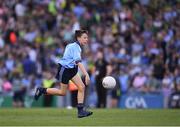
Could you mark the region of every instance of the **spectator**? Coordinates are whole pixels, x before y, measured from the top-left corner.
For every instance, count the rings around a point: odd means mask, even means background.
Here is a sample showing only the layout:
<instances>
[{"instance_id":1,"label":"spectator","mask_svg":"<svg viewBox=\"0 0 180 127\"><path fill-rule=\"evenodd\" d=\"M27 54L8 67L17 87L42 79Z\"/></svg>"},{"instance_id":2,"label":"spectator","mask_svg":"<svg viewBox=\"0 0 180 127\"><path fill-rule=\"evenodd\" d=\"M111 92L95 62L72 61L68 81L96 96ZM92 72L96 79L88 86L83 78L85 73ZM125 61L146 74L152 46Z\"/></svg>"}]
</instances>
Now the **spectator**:
<instances>
[{"instance_id":1,"label":"spectator","mask_svg":"<svg viewBox=\"0 0 180 127\"><path fill-rule=\"evenodd\" d=\"M145 83L147 82L147 78L145 74L142 72L138 73L137 74L134 78L133 83L132 83L135 90L143 92L146 92L146 88Z\"/></svg>"},{"instance_id":2,"label":"spectator","mask_svg":"<svg viewBox=\"0 0 180 127\"><path fill-rule=\"evenodd\" d=\"M169 107L172 108L180 108L180 77L178 77L175 81L175 90L171 95L169 101Z\"/></svg>"},{"instance_id":3,"label":"spectator","mask_svg":"<svg viewBox=\"0 0 180 127\"><path fill-rule=\"evenodd\" d=\"M106 76L107 72L107 68L108 64L105 59L102 51L101 50L97 52L97 59L95 64L96 68L95 71L96 69L96 79L95 77L96 81L95 79L96 83L96 87L98 99L98 102L97 107L100 108L105 108L106 106L106 99L107 93L105 92L107 92L105 88L102 85L102 79Z\"/></svg>"},{"instance_id":4,"label":"spectator","mask_svg":"<svg viewBox=\"0 0 180 127\"><path fill-rule=\"evenodd\" d=\"M26 91L26 87L23 86L20 78L21 78L19 73L14 73L13 77L14 77L12 82L13 86L14 95L13 96L13 106L16 107L24 107L24 99Z\"/></svg>"}]
</instances>

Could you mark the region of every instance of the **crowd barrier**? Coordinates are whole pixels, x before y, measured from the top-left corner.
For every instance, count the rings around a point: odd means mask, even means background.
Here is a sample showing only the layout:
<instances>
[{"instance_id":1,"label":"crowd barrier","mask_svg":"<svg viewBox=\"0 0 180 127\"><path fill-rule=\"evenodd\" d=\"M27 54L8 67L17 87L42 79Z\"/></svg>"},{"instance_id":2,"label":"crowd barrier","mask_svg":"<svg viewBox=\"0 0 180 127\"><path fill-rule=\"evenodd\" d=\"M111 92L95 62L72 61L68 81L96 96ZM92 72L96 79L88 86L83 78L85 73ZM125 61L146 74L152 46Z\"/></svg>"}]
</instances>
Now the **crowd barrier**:
<instances>
[{"instance_id":1,"label":"crowd barrier","mask_svg":"<svg viewBox=\"0 0 180 127\"><path fill-rule=\"evenodd\" d=\"M123 95L120 97L120 101L119 104L120 108L129 108L127 109L136 108L142 108L146 109L148 108L152 109L163 108L164 100L164 98L162 94L158 93L153 94L151 93L130 93L132 94L127 94Z\"/></svg>"}]
</instances>

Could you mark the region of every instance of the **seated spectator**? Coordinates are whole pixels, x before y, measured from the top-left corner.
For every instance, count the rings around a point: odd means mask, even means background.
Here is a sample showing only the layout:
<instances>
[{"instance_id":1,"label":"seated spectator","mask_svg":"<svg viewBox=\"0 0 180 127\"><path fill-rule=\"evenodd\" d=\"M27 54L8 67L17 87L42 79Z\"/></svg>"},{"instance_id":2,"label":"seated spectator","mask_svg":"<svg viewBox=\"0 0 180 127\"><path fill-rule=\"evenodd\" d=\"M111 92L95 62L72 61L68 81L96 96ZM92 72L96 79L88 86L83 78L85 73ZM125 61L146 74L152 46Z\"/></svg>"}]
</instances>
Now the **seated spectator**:
<instances>
[{"instance_id":1,"label":"seated spectator","mask_svg":"<svg viewBox=\"0 0 180 127\"><path fill-rule=\"evenodd\" d=\"M132 84L134 89L137 91L142 92L146 92L147 90L146 86L145 85L145 84L147 80L147 79L146 75L142 72L139 73L138 72L136 76L135 76Z\"/></svg>"}]
</instances>

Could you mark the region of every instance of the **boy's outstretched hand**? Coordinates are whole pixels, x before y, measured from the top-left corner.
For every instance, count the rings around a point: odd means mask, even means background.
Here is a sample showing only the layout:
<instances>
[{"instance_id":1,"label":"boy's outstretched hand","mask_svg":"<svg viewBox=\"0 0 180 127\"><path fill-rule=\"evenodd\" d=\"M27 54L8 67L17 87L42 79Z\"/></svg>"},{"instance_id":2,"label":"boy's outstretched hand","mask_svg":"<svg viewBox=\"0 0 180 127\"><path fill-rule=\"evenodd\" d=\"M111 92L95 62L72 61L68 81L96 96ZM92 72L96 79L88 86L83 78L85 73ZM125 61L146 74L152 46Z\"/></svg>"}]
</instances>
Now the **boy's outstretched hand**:
<instances>
[{"instance_id":1,"label":"boy's outstretched hand","mask_svg":"<svg viewBox=\"0 0 180 127\"><path fill-rule=\"evenodd\" d=\"M85 81L86 85L89 85L90 83L90 78L88 74L86 74L85 77Z\"/></svg>"}]
</instances>

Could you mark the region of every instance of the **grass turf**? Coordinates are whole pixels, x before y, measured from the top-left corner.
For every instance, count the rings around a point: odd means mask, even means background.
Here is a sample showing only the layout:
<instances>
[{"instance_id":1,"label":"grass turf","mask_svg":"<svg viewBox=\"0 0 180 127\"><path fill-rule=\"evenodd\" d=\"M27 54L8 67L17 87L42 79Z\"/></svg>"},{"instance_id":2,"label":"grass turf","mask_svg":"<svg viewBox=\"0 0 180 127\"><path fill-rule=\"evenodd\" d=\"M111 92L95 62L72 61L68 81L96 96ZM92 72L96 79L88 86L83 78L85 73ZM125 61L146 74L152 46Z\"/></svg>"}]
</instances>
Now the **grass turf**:
<instances>
[{"instance_id":1,"label":"grass turf","mask_svg":"<svg viewBox=\"0 0 180 127\"><path fill-rule=\"evenodd\" d=\"M126 126L124 125L132 126L130 125L138 126L142 125L149 126L175 126L180 125L180 110L169 110L171 109L154 110L132 109L134 110L122 109L93 109L94 114L92 116L85 118L78 119L76 116L76 109L69 110L60 108L35 108L25 109L5 108L1 108L0 111L0 126L21 126L19 125L28 126L50 126L48 125L55 126L85 126L83 125L90 126L121 126L119 125Z\"/></svg>"}]
</instances>

